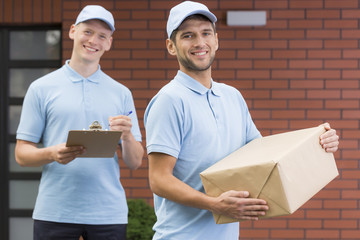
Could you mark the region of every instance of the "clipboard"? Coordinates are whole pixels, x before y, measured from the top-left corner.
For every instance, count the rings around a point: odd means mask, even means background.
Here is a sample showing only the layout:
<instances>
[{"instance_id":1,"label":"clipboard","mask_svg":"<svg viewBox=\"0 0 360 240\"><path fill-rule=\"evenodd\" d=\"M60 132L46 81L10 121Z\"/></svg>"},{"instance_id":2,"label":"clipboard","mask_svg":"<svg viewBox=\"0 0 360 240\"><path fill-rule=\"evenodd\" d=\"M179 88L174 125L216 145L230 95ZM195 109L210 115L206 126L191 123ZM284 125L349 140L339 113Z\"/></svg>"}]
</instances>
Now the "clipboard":
<instances>
[{"instance_id":1,"label":"clipboard","mask_svg":"<svg viewBox=\"0 0 360 240\"><path fill-rule=\"evenodd\" d=\"M90 124L89 130L70 130L68 134L66 145L67 147L72 146L84 146L87 152L77 157L82 158L99 158L97 157L107 158L114 157L122 132L120 131L114 131L102 130L102 128L98 121L94 121L91 126Z\"/></svg>"}]
</instances>

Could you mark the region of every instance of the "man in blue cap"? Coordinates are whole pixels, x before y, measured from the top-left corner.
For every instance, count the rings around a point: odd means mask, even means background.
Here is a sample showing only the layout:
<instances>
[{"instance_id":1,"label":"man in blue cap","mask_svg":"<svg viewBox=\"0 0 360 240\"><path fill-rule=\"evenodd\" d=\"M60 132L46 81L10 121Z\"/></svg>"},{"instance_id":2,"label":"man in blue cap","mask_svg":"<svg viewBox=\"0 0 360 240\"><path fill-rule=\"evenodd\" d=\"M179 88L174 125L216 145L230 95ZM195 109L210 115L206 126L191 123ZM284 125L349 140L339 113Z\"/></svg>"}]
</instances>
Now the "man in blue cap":
<instances>
[{"instance_id":1,"label":"man in blue cap","mask_svg":"<svg viewBox=\"0 0 360 240\"><path fill-rule=\"evenodd\" d=\"M120 182L120 175L118 159L116 154L111 158L77 158L86 151L82 146L66 147L65 143L69 130L76 130L87 129L92 122L96 120L112 130L122 131L122 135L119 143L123 159L129 168L136 169L142 164L143 150L141 143L141 136L132 95L130 90L107 75L100 68L99 61L103 54L111 49L112 35L115 29L113 15L103 7L96 5L88 5L80 12L75 23L70 27L69 36L73 41L73 48L71 59L66 61L63 67L33 82L29 88L25 97L19 126L17 133L17 142L15 152L17 162L22 166L44 166L35 207L33 214L34 222L34 240L46 239L77 240L81 235L85 239L126 239L126 229L128 209L124 190ZM44 147L40 148L36 145L42 139Z\"/></svg>"},{"instance_id":2,"label":"man in blue cap","mask_svg":"<svg viewBox=\"0 0 360 240\"><path fill-rule=\"evenodd\" d=\"M170 54L177 57L180 69L174 79L160 90L147 107L144 118L146 131L150 186L154 194L154 202L157 220L154 226L155 234L153 239L172 240L197 239L216 240L239 240L239 223L222 224L216 225L211 212L215 212L222 215L241 220L257 220L259 216L265 215L268 208L267 203L261 199L249 198L248 191L229 191L222 194L218 197L210 197L205 194L199 174L213 164L252 140L261 136L252 120L245 101L239 91L232 87L213 81L211 74L211 66L218 48L218 38L215 28L216 17L204 4L188 1L184 1L171 9L167 24L168 39L166 41L167 49ZM319 137L321 144L326 151L333 152L338 149L338 137L335 131L327 124L323 125L328 131Z\"/></svg>"}]
</instances>

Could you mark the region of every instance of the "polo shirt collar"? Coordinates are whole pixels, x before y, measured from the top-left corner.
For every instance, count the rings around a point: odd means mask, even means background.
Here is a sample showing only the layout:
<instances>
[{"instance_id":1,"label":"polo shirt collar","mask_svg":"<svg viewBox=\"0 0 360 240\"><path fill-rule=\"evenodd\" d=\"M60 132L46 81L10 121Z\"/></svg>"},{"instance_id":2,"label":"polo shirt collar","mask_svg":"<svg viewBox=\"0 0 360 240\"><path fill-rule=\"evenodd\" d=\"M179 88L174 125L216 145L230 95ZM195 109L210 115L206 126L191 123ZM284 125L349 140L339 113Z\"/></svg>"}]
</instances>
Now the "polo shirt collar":
<instances>
[{"instance_id":1,"label":"polo shirt collar","mask_svg":"<svg viewBox=\"0 0 360 240\"><path fill-rule=\"evenodd\" d=\"M204 86L196 80L191 77L185 73L180 70L178 70L178 72L174 79L176 81L183 85L189 89L197 93L202 95L207 93L210 90L213 94L217 96L221 96L221 92L218 86L218 84L211 79L211 86L213 86L209 89Z\"/></svg>"},{"instance_id":2,"label":"polo shirt collar","mask_svg":"<svg viewBox=\"0 0 360 240\"><path fill-rule=\"evenodd\" d=\"M93 74L87 78L85 78L69 66L69 64L70 60L66 60L65 64L65 68L67 71L69 79L73 82L79 82L84 80L85 79L89 80L90 82L99 83L99 76L101 69L100 71L100 66L98 66L98 70Z\"/></svg>"}]
</instances>

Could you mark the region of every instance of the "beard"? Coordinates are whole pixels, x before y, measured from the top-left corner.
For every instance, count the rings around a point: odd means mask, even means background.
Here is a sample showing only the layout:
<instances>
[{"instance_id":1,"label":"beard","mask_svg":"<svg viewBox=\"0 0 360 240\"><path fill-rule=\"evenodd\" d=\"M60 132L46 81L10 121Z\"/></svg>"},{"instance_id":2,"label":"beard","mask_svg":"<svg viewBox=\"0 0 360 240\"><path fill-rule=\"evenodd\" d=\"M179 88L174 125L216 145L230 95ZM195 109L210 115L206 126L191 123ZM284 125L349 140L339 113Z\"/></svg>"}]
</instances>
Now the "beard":
<instances>
[{"instance_id":1,"label":"beard","mask_svg":"<svg viewBox=\"0 0 360 240\"><path fill-rule=\"evenodd\" d=\"M178 60L183 67L189 71L193 71L191 72L198 71L203 71L208 70L211 66L214 60L215 56L216 55L211 56L210 61L204 66L200 66L196 65L193 61L185 57L180 57L178 54Z\"/></svg>"}]
</instances>

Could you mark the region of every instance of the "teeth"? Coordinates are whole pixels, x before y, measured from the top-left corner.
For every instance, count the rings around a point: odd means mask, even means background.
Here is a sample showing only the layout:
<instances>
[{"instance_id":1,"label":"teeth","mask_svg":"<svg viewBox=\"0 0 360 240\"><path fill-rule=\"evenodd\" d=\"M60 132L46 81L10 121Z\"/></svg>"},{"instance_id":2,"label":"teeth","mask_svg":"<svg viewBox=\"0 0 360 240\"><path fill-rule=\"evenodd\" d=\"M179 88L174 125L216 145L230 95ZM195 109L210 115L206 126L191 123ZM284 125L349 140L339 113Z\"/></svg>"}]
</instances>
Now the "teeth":
<instances>
[{"instance_id":1,"label":"teeth","mask_svg":"<svg viewBox=\"0 0 360 240\"><path fill-rule=\"evenodd\" d=\"M96 52L96 49L91 48L87 47L85 48L88 50L94 52Z\"/></svg>"},{"instance_id":2,"label":"teeth","mask_svg":"<svg viewBox=\"0 0 360 240\"><path fill-rule=\"evenodd\" d=\"M201 52L197 53L194 53L194 55L201 56L206 54L206 52Z\"/></svg>"}]
</instances>

